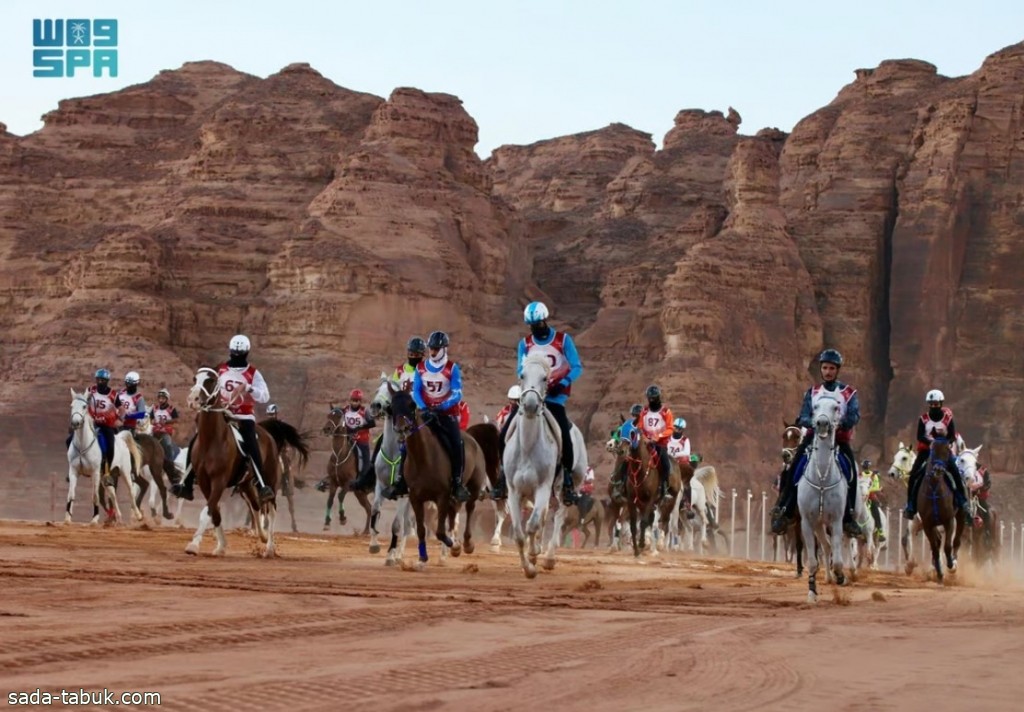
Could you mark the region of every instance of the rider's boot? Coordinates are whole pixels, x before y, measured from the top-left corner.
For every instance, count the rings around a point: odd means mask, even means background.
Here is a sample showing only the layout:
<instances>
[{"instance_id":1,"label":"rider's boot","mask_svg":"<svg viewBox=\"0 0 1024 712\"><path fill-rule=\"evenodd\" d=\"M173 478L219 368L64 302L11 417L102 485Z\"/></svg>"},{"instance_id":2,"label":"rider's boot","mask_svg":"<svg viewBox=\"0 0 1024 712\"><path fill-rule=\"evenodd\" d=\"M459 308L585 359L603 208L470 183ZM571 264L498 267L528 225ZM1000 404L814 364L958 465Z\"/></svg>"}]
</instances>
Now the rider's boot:
<instances>
[{"instance_id":1,"label":"rider's boot","mask_svg":"<svg viewBox=\"0 0 1024 712\"><path fill-rule=\"evenodd\" d=\"M508 498L507 480L503 472L499 476L498 483L492 488L491 495L491 499L496 501Z\"/></svg>"},{"instance_id":2,"label":"rider's boot","mask_svg":"<svg viewBox=\"0 0 1024 712\"><path fill-rule=\"evenodd\" d=\"M579 498L574 489L571 472L560 465L556 473L556 481L559 473L562 473L563 483L563 502L565 506L570 506L577 503Z\"/></svg>"},{"instance_id":3,"label":"rider's boot","mask_svg":"<svg viewBox=\"0 0 1024 712\"><path fill-rule=\"evenodd\" d=\"M848 488L846 507L843 519L843 528L846 535L852 537L861 537L865 535L860 525L856 522L855 511L856 498L858 493L855 485Z\"/></svg>"}]
</instances>

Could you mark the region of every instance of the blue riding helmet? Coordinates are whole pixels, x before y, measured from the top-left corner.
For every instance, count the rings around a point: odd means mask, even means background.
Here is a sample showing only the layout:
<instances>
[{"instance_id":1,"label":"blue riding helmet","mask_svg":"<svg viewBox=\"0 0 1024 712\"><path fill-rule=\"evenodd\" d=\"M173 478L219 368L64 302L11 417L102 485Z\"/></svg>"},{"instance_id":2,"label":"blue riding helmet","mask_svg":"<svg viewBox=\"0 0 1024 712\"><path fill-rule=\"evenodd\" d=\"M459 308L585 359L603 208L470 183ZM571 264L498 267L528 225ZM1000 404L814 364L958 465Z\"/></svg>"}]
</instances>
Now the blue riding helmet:
<instances>
[{"instance_id":1,"label":"blue riding helmet","mask_svg":"<svg viewBox=\"0 0 1024 712\"><path fill-rule=\"evenodd\" d=\"M546 321L549 316L549 311L545 304L541 302L531 302L524 310L524 320L525 324L530 325L537 324Z\"/></svg>"},{"instance_id":2,"label":"blue riding helmet","mask_svg":"<svg viewBox=\"0 0 1024 712\"><path fill-rule=\"evenodd\" d=\"M828 348L821 352L818 358L820 363L831 363L840 368L843 364L843 357L836 349Z\"/></svg>"},{"instance_id":3,"label":"blue riding helmet","mask_svg":"<svg viewBox=\"0 0 1024 712\"><path fill-rule=\"evenodd\" d=\"M95 374L95 378L98 379L110 380L111 376L110 370L103 368L97 370Z\"/></svg>"},{"instance_id":4,"label":"blue riding helmet","mask_svg":"<svg viewBox=\"0 0 1024 712\"><path fill-rule=\"evenodd\" d=\"M680 417L673 420L673 428L681 430L687 427L685 419Z\"/></svg>"}]
</instances>

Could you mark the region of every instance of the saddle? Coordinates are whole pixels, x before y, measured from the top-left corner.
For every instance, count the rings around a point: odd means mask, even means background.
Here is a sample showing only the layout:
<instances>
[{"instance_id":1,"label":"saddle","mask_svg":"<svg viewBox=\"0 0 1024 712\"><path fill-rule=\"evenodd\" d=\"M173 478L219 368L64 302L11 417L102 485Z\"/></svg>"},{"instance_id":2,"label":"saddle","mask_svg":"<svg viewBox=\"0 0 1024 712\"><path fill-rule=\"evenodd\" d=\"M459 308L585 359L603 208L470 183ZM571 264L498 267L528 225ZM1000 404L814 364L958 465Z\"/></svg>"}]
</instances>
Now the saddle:
<instances>
[{"instance_id":1,"label":"saddle","mask_svg":"<svg viewBox=\"0 0 1024 712\"><path fill-rule=\"evenodd\" d=\"M855 471L852 464L843 454L838 448L835 453L835 460L849 487L855 487ZM794 475L793 482L794 486L801 480L809 460L807 453L804 453L794 469Z\"/></svg>"}]
</instances>

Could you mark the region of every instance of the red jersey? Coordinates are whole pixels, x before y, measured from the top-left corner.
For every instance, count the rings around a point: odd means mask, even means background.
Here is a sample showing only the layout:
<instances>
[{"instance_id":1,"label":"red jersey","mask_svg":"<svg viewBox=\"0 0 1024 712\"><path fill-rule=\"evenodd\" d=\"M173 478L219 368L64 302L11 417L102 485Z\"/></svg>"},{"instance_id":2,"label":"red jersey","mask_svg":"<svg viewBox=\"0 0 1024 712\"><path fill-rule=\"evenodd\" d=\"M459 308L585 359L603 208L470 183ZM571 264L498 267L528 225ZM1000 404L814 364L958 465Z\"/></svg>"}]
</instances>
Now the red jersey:
<instances>
[{"instance_id":1,"label":"red jersey","mask_svg":"<svg viewBox=\"0 0 1024 712\"><path fill-rule=\"evenodd\" d=\"M228 406L228 410L235 415L254 416L254 402L251 396L245 392L245 385L252 386L257 369L251 364L242 371L232 369L225 363L218 368L218 387L221 401Z\"/></svg>"},{"instance_id":2,"label":"red jersey","mask_svg":"<svg viewBox=\"0 0 1024 712\"><path fill-rule=\"evenodd\" d=\"M97 387L94 385L89 387L88 392L88 411L90 415L97 424L112 427L116 426L118 421L117 404L117 395L111 390L106 394L102 394L98 392Z\"/></svg>"},{"instance_id":3,"label":"red jersey","mask_svg":"<svg viewBox=\"0 0 1024 712\"><path fill-rule=\"evenodd\" d=\"M536 344L532 334L525 336L526 354L537 352L543 353L547 357L551 370L549 376L549 384L558 383L572 370L568 360L565 356L565 349L564 344L565 336L564 332L556 331L550 343L543 345ZM571 395L571 384L562 390L562 394Z\"/></svg>"},{"instance_id":4,"label":"red jersey","mask_svg":"<svg viewBox=\"0 0 1024 712\"><path fill-rule=\"evenodd\" d=\"M369 429L356 430L366 425L367 421L365 407L361 407L355 410L350 407L346 407L343 413L343 423L346 428L355 432L351 435L357 443L369 444L370 440L370 433Z\"/></svg>"},{"instance_id":5,"label":"red jersey","mask_svg":"<svg viewBox=\"0 0 1024 712\"><path fill-rule=\"evenodd\" d=\"M176 409L169 404L165 407L155 406L150 410L150 418L154 435L160 435L164 434L173 435L174 429L173 421L179 417Z\"/></svg>"}]
</instances>

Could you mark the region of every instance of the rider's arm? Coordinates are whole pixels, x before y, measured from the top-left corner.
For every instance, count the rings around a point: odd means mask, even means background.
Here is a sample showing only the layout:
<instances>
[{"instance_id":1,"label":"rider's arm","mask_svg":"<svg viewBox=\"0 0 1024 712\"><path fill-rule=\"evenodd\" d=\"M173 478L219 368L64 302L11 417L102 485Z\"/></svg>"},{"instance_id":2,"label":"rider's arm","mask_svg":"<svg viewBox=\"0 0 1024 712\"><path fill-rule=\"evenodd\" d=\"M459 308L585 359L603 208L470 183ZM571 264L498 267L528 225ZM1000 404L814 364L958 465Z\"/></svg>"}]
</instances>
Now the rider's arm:
<instances>
[{"instance_id":1,"label":"rider's arm","mask_svg":"<svg viewBox=\"0 0 1024 712\"><path fill-rule=\"evenodd\" d=\"M916 440L917 438L917 449L918 451L930 449L930 444L927 438L924 421L919 418L918 422Z\"/></svg>"},{"instance_id":2,"label":"rider's arm","mask_svg":"<svg viewBox=\"0 0 1024 712\"><path fill-rule=\"evenodd\" d=\"M250 392L252 399L258 403L267 403L270 399L269 391L266 383L260 371L256 370L254 374Z\"/></svg>"},{"instance_id":3,"label":"rider's arm","mask_svg":"<svg viewBox=\"0 0 1024 712\"><path fill-rule=\"evenodd\" d=\"M145 418L147 414L147 410L145 400L142 396L140 398L137 405L137 411L133 413L127 413L124 417L125 420L137 420Z\"/></svg>"},{"instance_id":4,"label":"rider's arm","mask_svg":"<svg viewBox=\"0 0 1024 712\"><path fill-rule=\"evenodd\" d=\"M582 364L572 338L569 334L564 334L563 343L563 347L564 355L570 367L570 372L559 382L563 385L568 385L574 382L582 374L583 368Z\"/></svg>"},{"instance_id":5,"label":"rider's arm","mask_svg":"<svg viewBox=\"0 0 1024 712\"><path fill-rule=\"evenodd\" d=\"M522 377L522 368L527 349L525 339L521 339L517 348L517 364L516 371L517 379Z\"/></svg>"},{"instance_id":6,"label":"rider's arm","mask_svg":"<svg viewBox=\"0 0 1024 712\"><path fill-rule=\"evenodd\" d=\"M847 404L845 416L841 427L848 430L856 426L859 422L860 418L859 401L858 396L855 390Z\"/></svg>"},{"instance_id":7,"label":"rider's arm","mask_svg":"<svg viewBox=\"0 0 1024 712\"><path fill-rule=\"evenodd\" d=\"M422 396L423 383L419 369L414 371L414 373L411 394L418 408L422 410L426 410L427 406Z\"/></svg>"},{"instance_id":8,"label":"rider's arm","mask_svg":"<svg viewBox=\"0 0 1024 712\"><path fill-rule=\"evenodd\" d=\"M659 440L666 440L672 437L674 427L673 422L674 418L670 408L664 406L663 411L665 423L665 427L658 437Z\"/></svg>"},{"instance_id":9,"label":"rider's arm","mask_svg":"<svg viewBox=\"0 0 1024 712\"><path fill-rule=\"evenodd\" d=\"M462 387L461 370L459 364L454 364L451 371L450 383L449 385L450 389L448 397L438 406L438 410L444 412L458 405L462 400Z\"/></svg>"},{"instance_id":10,"label":"rider's arm","mask_svg":"<svg viewBox=\"0 0 1024 712\"><path fill-rule=\"evenodd\" d=\"M798 425L809 428L813 427L812 414L811 390L809 388L805 394L800 413L797 418L796 423Z\"/></svg>"}]
</instances>

